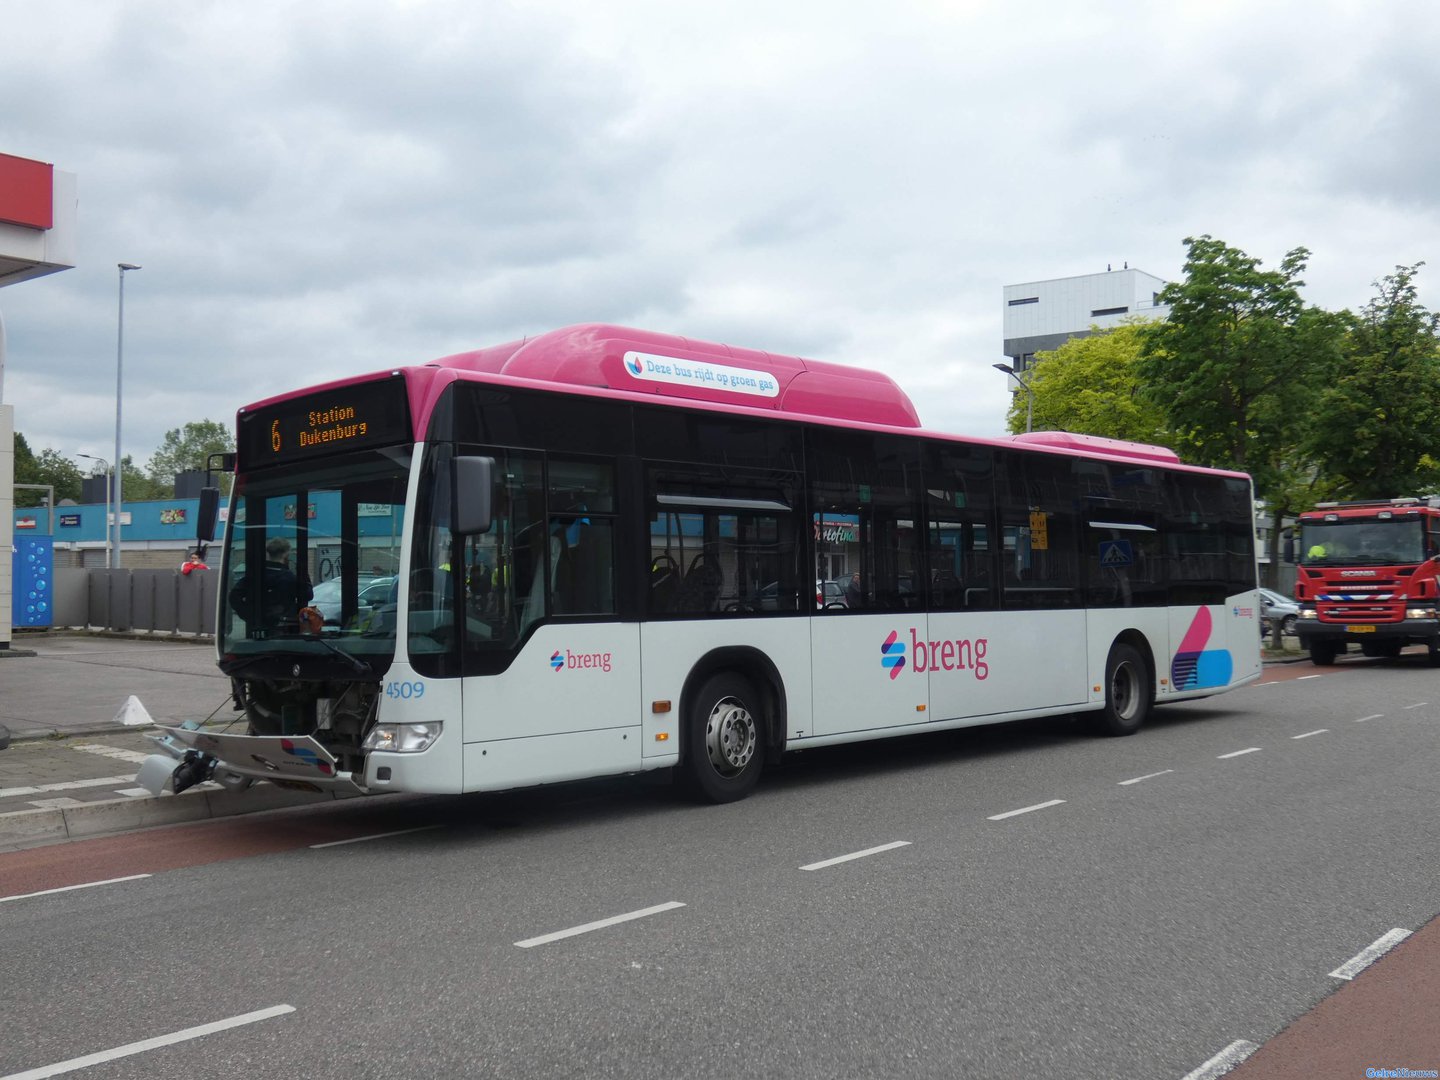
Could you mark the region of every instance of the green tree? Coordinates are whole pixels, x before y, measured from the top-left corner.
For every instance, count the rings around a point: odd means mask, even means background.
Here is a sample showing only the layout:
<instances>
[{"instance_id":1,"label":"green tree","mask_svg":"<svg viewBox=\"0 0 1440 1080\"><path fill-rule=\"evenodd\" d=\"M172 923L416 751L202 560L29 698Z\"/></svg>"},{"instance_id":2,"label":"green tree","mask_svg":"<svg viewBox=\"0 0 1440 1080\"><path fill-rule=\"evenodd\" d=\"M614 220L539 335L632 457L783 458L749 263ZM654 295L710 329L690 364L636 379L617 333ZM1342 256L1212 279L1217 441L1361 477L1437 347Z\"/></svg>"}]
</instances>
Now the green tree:
<instances>
[{"instance_id":1,"label":"green tree","mask_svg":"<svg viewBox=\"0 0 1440 1080\"><path fill-rule=\"evenodd\" d=\"M1310 444L1323 470L1334 477L1338 497L1354 499L1388 498L1440 490L1440 317L1418 303L1414 279L1422 263L1411 266L1397 266L1395 272L1374 283L1378 292L1353 322L1344 342L1341 368L1320 392Z\"/></svg>"},{"instance_id":2,"label":"green tree","mask_svg":"<svg viewBox=\"0 0 1440 1080\"><path fill-rule=\"evenodd\" d=\"M1194 463L1250 471L1259 497L1266 501L1278 527L1272 529L1270 574L1278 574L1281 519L1298 508L1290 503L1315 483L1318 472L1306 453L1316 391L1335 373L1345 323L1343 317L1306 305L1299 292L1309 252L1301 246L1287 253L1277 270L1263 270L1260 261L1207 235L1186 239L1187 253L1184 280L1168 285L1158 298L1171 309L1166 320L1149 327L1139 368L1147 394L1164 412L1178 452Z\"/></svg>"},{"instance_id":3,"label":"green tree","mask_svg":"<svg viewBox=\"0 0 1440 1080\"><path fill-rule=\"evenodd\" d=\"M136 465L131 455L127 454L123 458L121 472L121 495L124 502L166 499L173 497L173 482L166 484L158 483Z\"/></svg>"},{"instance_id":4,"label":"green tree","mask_svg":"<svg viewBox=\"0 0 1440 1080\"><path fill-rule=\"evenodd\" d=\"M234 439L228 427L221 423L206 419L198 422L187 422L183 427L167 431L161 445L150 458L147 467L149 478L160 487L173 492L174 476L178 473L191 470L205 470L210 454L232 452L235 448ZM228 485L228 477L222 477L222 489Z\"/></svg>"},{"instance_id":5,"label":"green tree","mask_svg":"<svg viewBox=\"0 0 1440 1080\"><path fill-rule=\"evenodd\" d=\"M1096 328L1091 336L1071 338L1056 349L1036 354L1036 363L1024 376L1033 394L1033 426L1038 430L1062 430L1083 434L1151 443L1162 442L1167 436L1163 411L1140 391L1138 368L1146 333L1144 321L1134 319L1118 327L1103 331ZM1010 432L1023 432L1027 418L1027 393L1023 388L1014 398L1007 418Z\"/></svg>"},{"instance_id":6,"label":"green tree","mask_svg":"<svg viewBox=\"0 0 1440 1080\"><path fill-rule=\"evenodd\" d=\"M1213 467L1247 468L1251 460L1251 444L1265 398L1300 373L1293 368L1299 350L1294 329L1306 309L1298 291L1309 251L1298 247L1286 255L1278 271L1261 270L1260 261L1207 235L1184 240L1188 250L1183 281L1167 285L1158 299L1171 309L1168 318L1149 327L1139 369L1150 398L1164 411L1181 445L1177 447L1191 461Z\"/></svg>"},{"instance_id":7,"label":"green tree","mask_svg":"<svg viewBox=\"0 0 1440 1080\"><path fill-rule=\"evenodd\" d=\"M14 482L18 484L47 485L54 486L57 504L61 499L80 500L82 493L83 474L76 465L57 451L47 448L37 455L33 452L23 434L15 432L15 445ZM22 489L15 492L15 507L38 507L44 503L46 492Z\"/></svg>"}]
</instances>

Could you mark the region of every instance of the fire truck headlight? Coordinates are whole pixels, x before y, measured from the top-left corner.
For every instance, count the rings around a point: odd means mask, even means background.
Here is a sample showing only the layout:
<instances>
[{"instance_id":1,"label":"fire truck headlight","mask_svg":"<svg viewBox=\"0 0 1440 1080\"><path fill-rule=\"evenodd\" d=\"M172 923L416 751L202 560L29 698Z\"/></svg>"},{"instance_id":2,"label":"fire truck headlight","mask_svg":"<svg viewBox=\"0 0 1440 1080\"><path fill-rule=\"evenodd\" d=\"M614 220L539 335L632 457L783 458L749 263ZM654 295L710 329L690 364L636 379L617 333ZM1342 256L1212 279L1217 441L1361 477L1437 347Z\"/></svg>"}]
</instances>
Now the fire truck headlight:
<instances>
[{"instance_id":1,"label":"fire truck headlight","mask_svg":"<svg viewBox=\"0 0 1440 1080\"><path fill-rule=\"evenodd\" d=\"M1299 619L1315 619L1318 617L1317 610L1313 607L1302 607L1298 614Z\"/></svg>"},{"instance_id":2,"label":"fire truck headlight","mask_svg":"<svg viewBox=\"0 0 1440 1080\"><path fill-rule=\"evenodd\" d=\"M1425 607L1423 608L1410 608L1406 610L1406 619L1432 619L1436 618L1436 607Z\"/></svg>"},{"instance_id":3,"label":"fire truck headlight","mask_svg":"<svg viewBox=\"0 0 1440 1080\"><path fill-rule=\"evenodd\" d=\"M435 722L400 724L377 724L366 737L362 745L364 750L409 753L421 752L429 748L441 734L442 722Z\"/></svg>"}]
</instances>

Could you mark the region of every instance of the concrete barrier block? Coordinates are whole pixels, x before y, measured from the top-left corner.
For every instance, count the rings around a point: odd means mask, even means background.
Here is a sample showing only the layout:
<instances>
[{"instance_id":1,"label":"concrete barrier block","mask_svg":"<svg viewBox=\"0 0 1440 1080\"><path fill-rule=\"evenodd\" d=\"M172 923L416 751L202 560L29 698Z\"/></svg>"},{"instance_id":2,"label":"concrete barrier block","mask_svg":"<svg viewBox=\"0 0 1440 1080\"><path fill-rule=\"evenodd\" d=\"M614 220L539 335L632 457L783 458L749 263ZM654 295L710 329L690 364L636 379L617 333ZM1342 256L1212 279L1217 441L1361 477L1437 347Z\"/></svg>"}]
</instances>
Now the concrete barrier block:
<instances>
[{"instance_id":1,"label":"concrete barrier block","mask_svg":"<svg viewBox=\"0 0 1440 1080\"><path fill-rule=\"evenodd\" d=\"M62 810L57 809L38 809L0 813L0 849L59 842L66 839L66 826Z\"/></svg>"},{"instance_id":2,"label":"concrete barrier block","mask_svg":"<svg viewBox=\"0 0 1440 1080\"><path fill-rule=\"evenodd\" d=\"M102 801L64 809L66 828L70 839L94 836L131 829L204 820L211 816L209 807L204 798L187 795Z\"/></svg>"}]
</instances>

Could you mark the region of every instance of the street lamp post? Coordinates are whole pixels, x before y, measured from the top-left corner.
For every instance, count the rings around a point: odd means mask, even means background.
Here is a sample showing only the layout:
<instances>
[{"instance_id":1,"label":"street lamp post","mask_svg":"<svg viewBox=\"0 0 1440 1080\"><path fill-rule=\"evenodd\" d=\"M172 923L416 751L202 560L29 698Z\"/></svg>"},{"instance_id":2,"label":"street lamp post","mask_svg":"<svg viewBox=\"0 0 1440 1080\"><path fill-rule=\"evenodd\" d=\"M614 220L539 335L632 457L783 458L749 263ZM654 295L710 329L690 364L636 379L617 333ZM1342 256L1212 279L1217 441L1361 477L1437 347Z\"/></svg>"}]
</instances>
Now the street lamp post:
<instances>
[{"instance_id":1,"label":"street lamp post","mask_svg":"<svg viewBox=\"0 0 1440 1080\"><path fill-rule=\"evenodd\" d=\"M142 269L137 264L117 263L119 280L118 299L117 349L117 374L114 481L112 485L114 508L113 542L110 563L113 568L120 569L121 563L122 453L121 447L124 301L124 276L127 271Z\"/></svg>"},{"instance_id":2,"label":"street lamp post","mask_svg":"<svg viewBox=\"0 0 1440 1080\"><path fill-rule=\"evenodd\" d=\"M107 511L105 533L106 569L111 568L112 551L111 546L111 528L109 516L114 479L114 475L109 462L100 457L82 453L76 453L77 457L98 462L105 468L106 486L105 503Z\"/></svg>"},{"instance_id":3,"label":"street lamp post","mask_svg":"<svg viewBox=\"0 0 1440 1080\"><path fill-rule=\"evenodd\" d=\"M1019 372L1014 366L1004 363L996 363L991 366L1005 373L1015 379L1025 391L1027 404L1026 423L1026 433L1031 432L1033 428L1033 389L1030 384Z\"/></svg>"}]
</instances>

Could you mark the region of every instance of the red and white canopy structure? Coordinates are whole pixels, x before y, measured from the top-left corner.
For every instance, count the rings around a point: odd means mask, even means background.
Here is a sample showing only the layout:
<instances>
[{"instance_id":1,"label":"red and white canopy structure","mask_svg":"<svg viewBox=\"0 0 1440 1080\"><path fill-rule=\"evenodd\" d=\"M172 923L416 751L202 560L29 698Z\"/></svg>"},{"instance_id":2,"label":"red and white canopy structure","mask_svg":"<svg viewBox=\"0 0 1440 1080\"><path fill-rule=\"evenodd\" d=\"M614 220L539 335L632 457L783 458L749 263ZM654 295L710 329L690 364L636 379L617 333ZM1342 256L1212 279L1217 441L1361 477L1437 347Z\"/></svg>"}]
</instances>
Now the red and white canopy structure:
<instances>
[{"instance_id":1,"label":"red and white canopy structure","mask_svg":"<svg viewBox=\"0 0 1440 1080\"><path fill-rule=\"evenodd\" d=\"M0 288L75 266L77 197L75 174L55 170L53 164L0 153ZM0 301L0 649L8 649L11 641L14 466L14 429L13 408L4 402L4 381L6 357L3 305Z\"/></svg>"}]
</instances>

